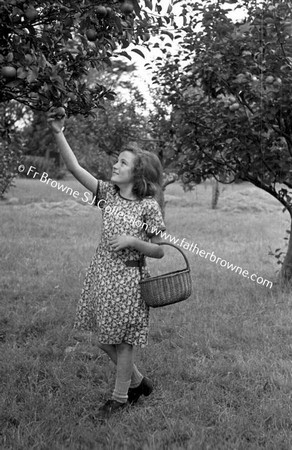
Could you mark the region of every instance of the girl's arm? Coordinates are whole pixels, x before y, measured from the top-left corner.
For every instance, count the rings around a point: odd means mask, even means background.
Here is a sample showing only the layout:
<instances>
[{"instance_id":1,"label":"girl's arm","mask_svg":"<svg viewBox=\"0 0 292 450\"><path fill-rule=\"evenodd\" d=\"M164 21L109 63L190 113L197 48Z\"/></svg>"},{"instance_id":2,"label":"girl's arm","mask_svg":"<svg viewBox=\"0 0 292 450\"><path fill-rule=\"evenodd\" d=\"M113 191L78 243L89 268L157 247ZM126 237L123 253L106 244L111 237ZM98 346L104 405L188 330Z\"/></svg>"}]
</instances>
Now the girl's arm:
<instances>
[{"instance_id":1,"label":"girl's arm","mask_svg":"<svg viewBox=\"0 0 292 450\"><path fill-rule=\"evenodd\" d=\"M163 258L164 254L163 248L156 244L161 240L159 236L153 236L151 239L151 243L142 240L129 235L118 235L110 238L109 243L114 251L118 251L124 248L133 248L146 256L154 258Z\"/></svg>"},{"instance_id":2,"label":"girl's arm","mask_svg":"<svg viewBox=\"0 0 292 450\"><path fill-rule=\"evenodd\" d=\"M87 188L91 192L95 193L97 188L97 179L86 170L80 166L76 157L68 143L64 135L62 130L64 126L65 117L58 119L53 113L49 113L48 117L48 121L55 137L59 150L67 168L80 183Z\"/></svg>"},{"instance_id":3,"label":"girl's arm","mask_svg":"<svg viewBox=\"0 0 292 450\"><path fill-rule=\"evenodd\" d=\"M161 258L164 256L164 252L162 246L157 245L157 241L158 242L162 240L157 236L153 236L151 239L151 243L144 241L134 237L131 239L133 239L131 247L142 253L146 256L154 258Z\"/></svg>"},{"instance_id":4,"label":"girl's arm","mask_svg":"<svg viewBox=\"0 0 292 450\"><path fill-rule=\"evenodd\" d=\"M68 143L62 131L58 133L54 133L55 139L63 159L65 163L67 168L80 183L87 188L91 192L95 193L97 188L97 179L86 170L80 166L76 157Z\"/></svg>"}]
</instances>

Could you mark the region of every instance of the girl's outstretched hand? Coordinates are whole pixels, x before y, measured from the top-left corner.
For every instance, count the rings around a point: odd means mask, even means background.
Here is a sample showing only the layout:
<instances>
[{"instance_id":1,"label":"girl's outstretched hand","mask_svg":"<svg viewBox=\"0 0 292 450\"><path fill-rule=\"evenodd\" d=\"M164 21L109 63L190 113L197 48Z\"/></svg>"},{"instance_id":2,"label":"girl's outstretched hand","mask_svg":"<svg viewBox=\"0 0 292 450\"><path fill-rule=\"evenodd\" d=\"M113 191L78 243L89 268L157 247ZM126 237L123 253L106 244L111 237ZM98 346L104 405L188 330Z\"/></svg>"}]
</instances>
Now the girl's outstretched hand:
<instances>
[{"instance_id":1,"label":"girl's outstretched hand","mask_svg":"<svg viewBox=\"0 0 292 450\"><path fill-rule=\"evenodd\" d=\"M58 107L56 108L51 108L47 115L47 121L49 125L53 132L58 133L59 133L64 129L66 113L65 114L65 109L62 107Z\"/></svg>"},{"instance_id":2,"label":"girl's outstretched hand","mask_svg":"<svg viewBox=\"0 0 292 450\"><path fill-rule=\"evenodd\" d=\"M108 241L111 247L114 251L118 251L128 247L131 247L133 243L133 237L128 235L115 235L108 239Z\"/></svg>"}]
</instances>

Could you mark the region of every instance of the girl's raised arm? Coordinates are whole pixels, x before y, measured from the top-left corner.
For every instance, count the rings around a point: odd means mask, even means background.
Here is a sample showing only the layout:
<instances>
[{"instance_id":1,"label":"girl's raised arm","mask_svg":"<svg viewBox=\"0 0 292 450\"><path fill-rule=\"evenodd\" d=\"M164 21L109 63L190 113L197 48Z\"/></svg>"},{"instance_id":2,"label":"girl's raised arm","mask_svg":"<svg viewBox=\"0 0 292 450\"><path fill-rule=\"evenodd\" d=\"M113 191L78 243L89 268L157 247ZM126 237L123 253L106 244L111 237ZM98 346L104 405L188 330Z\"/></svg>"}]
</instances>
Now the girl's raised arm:
<instances>
[{"instance_id":1,"label":"girl's raised arm","mask_svg":"<svg viewBox=\"0 0 292 450\"><path fill-rule=\"evenodd\" d=\"M62 157L64 161L67 168L80 183L93 193L97 192L96 191L97 185L97 179L86 170L80 166L78 161L66 139L63 133L64 123L65 119L65 115L60 116L56 116L56 112L52 112L48 114L48 122L52 130Z\"/></svg>"}]
</instances>

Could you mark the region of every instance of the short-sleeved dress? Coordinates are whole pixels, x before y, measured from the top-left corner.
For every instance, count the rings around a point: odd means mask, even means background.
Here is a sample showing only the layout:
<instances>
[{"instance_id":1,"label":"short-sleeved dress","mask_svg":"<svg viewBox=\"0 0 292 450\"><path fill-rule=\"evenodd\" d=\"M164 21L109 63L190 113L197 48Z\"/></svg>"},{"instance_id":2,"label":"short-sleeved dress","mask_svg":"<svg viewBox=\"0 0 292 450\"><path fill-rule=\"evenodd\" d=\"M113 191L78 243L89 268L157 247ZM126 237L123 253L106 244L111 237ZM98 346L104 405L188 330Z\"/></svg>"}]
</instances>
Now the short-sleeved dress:
<instances>
[{"instance_id":1,"label":"short-sleeved dress","mask_svg":"<svg viewBox=\"0 0 292 450\"><path fill-rule=\"evenodd\" d=\"M141 297L139 283L141 277L139 267L131 267L124 265L127 260L139 260L141 254L136 250L128 247L117 252L112 250L108 242L108 238L117 235L127 234L148 242L158 230L165 230L165 226L160 208L156 200L152 197L148 197L141 200L132 200L126 199L121 196L117 187L112 183L99 180L95 203L102 211L103 222L102 226L101 239L86 274L80 300L78 302L74 326L76 330L97 332L99 342L106 344L118 344L123 342L144 347L148 341L149 317L149 309ZM147 268L143 268L144 272L148 273Z\"/></svg>"}]
</instances>

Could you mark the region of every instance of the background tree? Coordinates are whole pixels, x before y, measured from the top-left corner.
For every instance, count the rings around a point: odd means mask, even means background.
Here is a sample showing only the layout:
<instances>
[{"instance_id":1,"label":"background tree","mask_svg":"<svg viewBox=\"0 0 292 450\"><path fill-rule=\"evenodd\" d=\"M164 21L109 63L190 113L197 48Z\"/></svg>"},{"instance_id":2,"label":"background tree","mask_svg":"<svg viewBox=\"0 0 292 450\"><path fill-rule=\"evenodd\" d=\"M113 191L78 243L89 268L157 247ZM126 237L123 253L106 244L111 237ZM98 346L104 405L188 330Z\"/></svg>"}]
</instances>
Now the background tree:
<instances>
[{"instance_id":1,"label":"background tree","mask_svg":"<svg viewBox=\"0 0 292 450\"><path fill-rule=\"evenodd\" d=\"M15 176L15 168L20 161L22 153L22 146L23 142L20 131L17 126L19 120L23 119L26 111L26 107L14 101L10 102L7 102L0 104L0 132L4 137L11 136L9 140L1 138L0 141L0 200L8 190L12 183Z\"/></svg>"},{"instance_id":2,"label":"background tree","mask_svg":"<svg viewBox=\"0 0 292 450\"><path fill-rule=\"evenodd\" d=\"M291 189L292 185L292 32L291 6L289 2L263 2L259 8L257 1L246 1L236 2L238 6L245 7L245 19L240 23L234 24L228 16L228 11L222 2L185 2L185 25L179 30L180 54L159 63L156 76L163 91L166 104L172 106L173 157L177 162L180 174L187 185L212 176L224 182L239 180L248 181L276 198L292 217ZM287 252L280 275L286 280L292 280L292 241L290 240Z\"/></svg>"}]
</instances>

